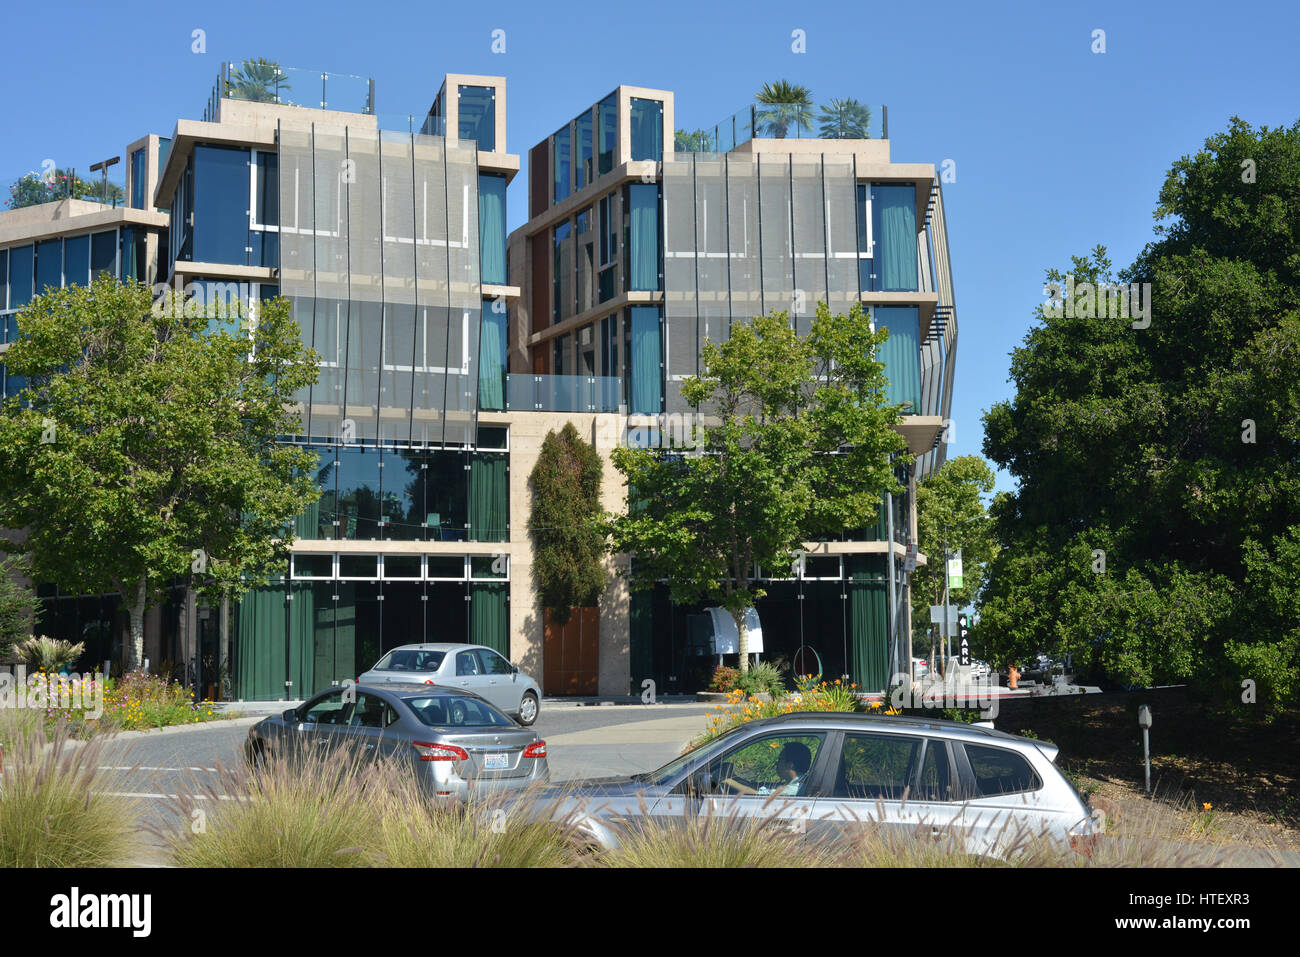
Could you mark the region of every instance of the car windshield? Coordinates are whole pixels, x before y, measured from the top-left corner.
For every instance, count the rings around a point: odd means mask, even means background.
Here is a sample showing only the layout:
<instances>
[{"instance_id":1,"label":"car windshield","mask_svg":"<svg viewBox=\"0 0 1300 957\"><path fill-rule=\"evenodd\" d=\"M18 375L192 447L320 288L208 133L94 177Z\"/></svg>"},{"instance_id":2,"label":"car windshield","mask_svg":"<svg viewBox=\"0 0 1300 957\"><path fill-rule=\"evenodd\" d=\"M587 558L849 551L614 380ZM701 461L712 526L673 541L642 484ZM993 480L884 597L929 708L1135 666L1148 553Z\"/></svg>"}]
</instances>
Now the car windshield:
<instances>
[{"instance_id":1,"label":"car windshield","mask_svg":"<svg viewBox=\"0 0 1300 957\"><path fill-rule=\"evenodd\" d=\"M729 744L733 737L745 729L744 725L732 729L715 739L675 759L657 770L631 776L636 780L645 782L652 785L665 785L673 782L686 766L702 758L707 759Z\"/></svg>"},{"instance_id":2,"label":"car windshield","mask_svg":"<svg viewBox=\"0 0 1300 957\"><path fill-rule=\"evenodd\" d=\"M445 652L441 651L410 649L395 649L382 657L372 670L383 671L412 672L432 672L438 670L445 656Z\"/></svg>"},{"instance_id":3,"label":"car windshield","mask_svg":"<svg viewBox=\"0 0 1300 957\"><path fill-rule=\"evenodd\" d=\"M403 698L405 703L423 724L433 727L462 728L513 727L513 721L484 702L448 695L432 695Z\"/></svg>"}]
</instances>

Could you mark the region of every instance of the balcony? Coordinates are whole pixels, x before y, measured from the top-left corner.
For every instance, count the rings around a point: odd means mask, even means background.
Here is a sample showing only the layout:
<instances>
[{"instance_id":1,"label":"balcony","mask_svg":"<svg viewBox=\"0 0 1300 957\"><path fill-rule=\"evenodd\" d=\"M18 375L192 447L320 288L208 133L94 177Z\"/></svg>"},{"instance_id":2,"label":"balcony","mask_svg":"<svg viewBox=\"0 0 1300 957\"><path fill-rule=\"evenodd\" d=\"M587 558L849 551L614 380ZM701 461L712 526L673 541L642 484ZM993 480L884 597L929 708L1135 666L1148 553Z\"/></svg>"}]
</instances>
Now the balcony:
<instances>
[{"instance_id":1,"label":"balcony","mask_svg":"<svg viewBox=\"0 0 1300 957\"><path fill-rule=\"evenodd\" d=\"M520 411L618 413L623 394L622 379L618 377L522 374L506 374L505 411ZM481 392L481 408L485 411L494 411L483 401Z\"/></svg>"},{"instance_id":2,"label":"balcony","mask_svg":"<svg viewBox=\"0 0 1300 957\"><path fill-rule=\"evenodd\" d=\"M112 208L127 205L124 183L111 178L106 181L101 175L91 174L89 179L81 179L76 168L64 169L51 166L47 164L40 170L5 176L0 181L5 191L0 212L4 212L69 199L99 204Z\"/></svg>"},{"instance_id":3,"label":"balcony","mask_svg":"<svg viewBox=\"0 0 1300 957\"><path fill-rule=\"evenodd\" d=\"M888 139L887 106L873 107L850 100L831 100L824 104L771 104L755 101L714 126L689 132L679 131L675 142L675 152L726 153L753 139Z\"/></svg>"},{"instance_id":4,"label":"balcony","mask_svg":"<svg viewBox=\"0 0 1300 957\"><path fill-rule=\"evenodd\" d=\"M374 82L371 78L281 66L278 62L255 58L236 63L224 62L204 109L203 121L217 123L220 119L220 104L222 99L366 114L374 114Z\"/></svg>"}]
</instances>

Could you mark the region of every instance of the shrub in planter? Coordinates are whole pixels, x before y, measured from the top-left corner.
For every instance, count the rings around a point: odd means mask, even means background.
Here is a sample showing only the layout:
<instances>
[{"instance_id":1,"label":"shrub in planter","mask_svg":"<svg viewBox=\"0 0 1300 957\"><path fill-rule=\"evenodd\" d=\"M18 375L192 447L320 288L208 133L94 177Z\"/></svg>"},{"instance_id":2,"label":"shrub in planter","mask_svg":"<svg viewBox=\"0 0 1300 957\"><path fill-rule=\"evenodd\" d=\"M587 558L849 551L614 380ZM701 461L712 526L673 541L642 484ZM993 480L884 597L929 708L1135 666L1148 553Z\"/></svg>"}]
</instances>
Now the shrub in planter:
<instances>
[{"instance_id":1,"label":"shrub in planter","mask_svg":"<svg viewBox=\"0 0 1300 957\"><path fill-rule=\"evenodd\" d=\"M51 674L55 674L70 666L81 656L85 649L84 642L74 643L44 636L39 636L17 643L14 647L15 652L31 670L42 670Z\"/></svg>"},{"instance_id":2,"label":"shrub in planter","mask_svg":"<svg viewBox=\"0 0 1300 957\"><path fill-rule=\"evenodd\" d=\"M708 688L710 692L726 693L733 690L740 675L739 669L720 665L715 669Z\"/></svg>"}]
</instances>

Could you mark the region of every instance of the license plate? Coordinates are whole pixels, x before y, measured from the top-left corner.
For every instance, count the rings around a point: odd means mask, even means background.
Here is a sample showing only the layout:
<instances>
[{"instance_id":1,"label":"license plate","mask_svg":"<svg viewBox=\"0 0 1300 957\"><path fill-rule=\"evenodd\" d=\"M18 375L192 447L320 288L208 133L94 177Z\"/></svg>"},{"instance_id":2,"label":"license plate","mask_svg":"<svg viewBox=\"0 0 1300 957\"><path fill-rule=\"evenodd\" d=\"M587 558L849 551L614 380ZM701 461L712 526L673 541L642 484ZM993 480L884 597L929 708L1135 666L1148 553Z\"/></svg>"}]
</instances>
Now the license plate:
<instances>
[{"instance_id":1,"label":"license plate","mask_svg":"<svg viewBox=\"0 0 1300 957\"><path fill-rule=\"evenodd\" d=\"M487 754L484 758L484 770L504 770L509 768L509 758L507 754L502 753L496 754Z\"/></svg>"}]
</instances>

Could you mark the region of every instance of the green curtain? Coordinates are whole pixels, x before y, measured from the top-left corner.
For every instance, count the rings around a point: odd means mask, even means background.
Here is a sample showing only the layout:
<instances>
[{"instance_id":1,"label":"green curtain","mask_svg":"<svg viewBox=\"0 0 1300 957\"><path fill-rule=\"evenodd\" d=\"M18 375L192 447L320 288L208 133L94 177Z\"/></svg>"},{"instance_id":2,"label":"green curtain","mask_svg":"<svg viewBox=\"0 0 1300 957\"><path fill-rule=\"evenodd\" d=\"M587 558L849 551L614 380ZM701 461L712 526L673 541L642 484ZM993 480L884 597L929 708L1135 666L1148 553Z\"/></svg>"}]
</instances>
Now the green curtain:
<instances>
[{"instance_id":1,"label":"green curtain","mask_svg":"<svg viewBox=\"0 0 1300 957\"><path fill-rule=\"evenodd\" d=\"M847 580L845 586L849 599L849 616L851 671L854 680L865 691L884 691L888 689L888 617L887 584L883 557L869 556L850 556L846 563Z\"/></svg>"},{"instance_id":2,"label":"green curtain","mask_svg":"<svg viewBox=\"0 0 1300 957\"><path fill-rule=\"evenodd\" d=\"M885 365L885 374L889 381L887 396L890 404L909 403L912 413L919 412L921 395L920 360L919 311L917 307L878 307L872 309L877 328L883 327L889 330L890 336L878 352L877 359Z\"/></svg>"},{"instance_id":3,"label":"green curtain","mask_svg":"<svg viewBox=\"0 0 1300 957\"><path fill-rule=\"evenodd\" d=\"M631 412L639 414L658 414L661 410L662 393L661 346L659 308L652 307L632 307L629 311L630 315L632 347L630 360L631 376L629 403Z\"/></svg>"},{"instance_id":4,"label":"green curtain","mask_svg":"<svg viewBox=\"0 0 1300 957\"><path fill-rule=\"evenodd\" d=\"M494 311L489 304L482 311L479 357L479 409L485 411L505 411L507 313Z\"/></svg>"},{"instance_id":5,"label":"green curtain","mask_svg":"<svg viewBox=\"0 0 1300 957\"><path fill-rule=\"evenodd\" d=\"M504 285L507 281L506 250L506 181L504 176L482 173L479 177L479 204L481 263L481 283Z\"/></svg>"},{"instance_id":6,"label":"green curtain","mask_svg":"<svg viewBox=\"0 0 1300 957\"><path fill-rule=\"evenodd\" d=\"M496 542L508 540L508 495L507 454L477 452L470 454L469 505L470 540L480 542Z\"/></svg>"},{"instance_id":7,"label":"green curtain","mask_svg":"<svg viewBox=\"0 0 1300 957\"><path fill-rule=\"evenodd\" d=\"M335 586L334 582L312 582L308 584L312 609L310 622L313 659L312 694L330 686L332 682L344 677L355 677L355 675L343 675L337 672L335 666L335 638L334 633L335 603L332 598Z\"/></svg>"},{"instance_id":8,"label":"green curtain","mask_svg":"<svg viewBox=\"0 0 1300 957\"><path fill-rule=\"evenodd\" d=\"M238 664L238 693L244 700L273 700L283 696L285 675L285 646L289 633L289 616L286 599L288 584L278 583L255 589L245 594L239 605L235 652Z\"/></svg>"},{"instance_id":9,"label":"green curtain","mask_svg":"<svg viewBox=\"0 0 1300 957\"><path fill-rule=\"evenodd\" d=\"M653 593L648 590L632 591L629 597L629 652L631 676L630 694L641 694L641 681L648 677L662 684L661 676L654 671Z\"/></svg>"},{"instance_id":10,"label":"green curtain","mask_svg":"<svg viewBox=\"0 0 1300 957\"><path fill-rule=\"evenodd\" d=\"M356 584L347 582L333 583L334 593L340 595L336 605L334 639L335 676L354 678L359 674L356 665L357 614L356 609Z\"/></svg>"},{"instance_id":11,"label":"green curtain","mask_svg":"<svg viewBox=\"0 0 1300 957\"><path fill-rule=\"evenodd\" d=\"M509 584L504 582L471 582L470 620L470 642L492 648L509 660L508 627L508 596Z\"/></svg>"},{"instance_id":12,"label":"green curtain","mask_svg":"<svg viewBox=\"0 0 1300 957\"><path fill-rule=\"evenodd\" d=\"M629 239L629 289L641 291L659 291L658 184L634 184L627 187L630 212Z\"/></svg>"},{"instance_id":13,"label":"green curtain","mask_svg":"<svg viewBox=\"0 0 1300 957\"><path fill-rule=\"evenodd\" d=\"M872 186L872 197L876 262L875 271L880 282L879 291L916 291L918 287L917 237L915 203L915 187L910 185L877 185Z\"/></svg>"}]
</instances>

